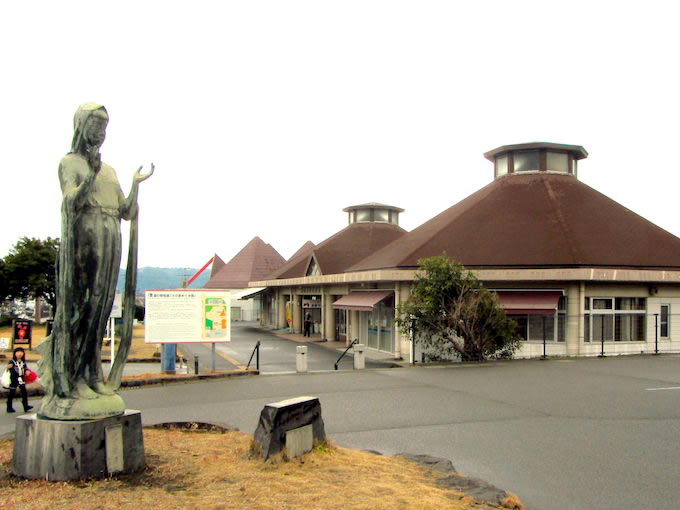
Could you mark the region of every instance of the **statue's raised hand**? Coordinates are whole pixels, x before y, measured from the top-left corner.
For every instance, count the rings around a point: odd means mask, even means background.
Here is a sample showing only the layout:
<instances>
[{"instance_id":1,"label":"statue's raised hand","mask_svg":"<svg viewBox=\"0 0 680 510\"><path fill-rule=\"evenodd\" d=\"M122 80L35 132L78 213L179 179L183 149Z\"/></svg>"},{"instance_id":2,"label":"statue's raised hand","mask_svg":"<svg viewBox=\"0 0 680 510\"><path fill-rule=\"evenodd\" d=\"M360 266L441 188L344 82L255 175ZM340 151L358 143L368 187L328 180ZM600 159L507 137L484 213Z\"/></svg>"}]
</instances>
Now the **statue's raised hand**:
<instances>
[{"instance_id":1,"label":"statue's raised hand","mask_svg":"<svg viewBox=\"0 0 680 510\"><path fill-rule=\"evenodd\" d=\"M151 168L149 172L145 174L141 173L143 166L143 165L139 167L133 176L133 184L137 184L142 182L144 181L153 175L155 168L154 164L152 162L151 164Z\"/></svg>"}]
</instances>

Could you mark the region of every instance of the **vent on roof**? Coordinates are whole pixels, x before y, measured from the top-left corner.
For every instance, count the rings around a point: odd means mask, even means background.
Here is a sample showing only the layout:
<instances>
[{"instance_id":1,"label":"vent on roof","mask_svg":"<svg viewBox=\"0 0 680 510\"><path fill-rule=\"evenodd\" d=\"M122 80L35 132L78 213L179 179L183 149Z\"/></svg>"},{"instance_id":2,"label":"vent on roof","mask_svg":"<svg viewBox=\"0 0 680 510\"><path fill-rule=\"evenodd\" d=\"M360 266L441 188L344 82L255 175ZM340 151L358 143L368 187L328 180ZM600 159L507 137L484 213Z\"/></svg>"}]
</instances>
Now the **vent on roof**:
<instances>
[{"instance_id":1,"label":"vent on roof","mask_svg":"<svg viewBox=\"0 0 680 510\"><path fill-rule=\"evenodd\" d=\"M544 142L535 142L531 143L501 146L484 154L485 157L494 163L494 177L498 178L506 175L533 172L548 172L565 174L577 176L577 161L585 158L589 155L582 146L559 144Z\"/></svg>"}]
</instances>

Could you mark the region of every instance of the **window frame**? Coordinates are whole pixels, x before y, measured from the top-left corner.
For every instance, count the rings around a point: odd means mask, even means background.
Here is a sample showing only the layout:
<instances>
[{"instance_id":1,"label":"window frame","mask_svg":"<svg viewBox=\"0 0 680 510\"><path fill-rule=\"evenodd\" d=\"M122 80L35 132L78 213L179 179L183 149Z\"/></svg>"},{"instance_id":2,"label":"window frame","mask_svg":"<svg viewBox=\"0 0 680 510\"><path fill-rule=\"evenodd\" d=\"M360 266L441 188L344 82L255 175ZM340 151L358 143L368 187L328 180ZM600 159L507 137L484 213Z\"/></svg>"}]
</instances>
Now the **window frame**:
<instances>
[{"instance_id":1,"label":"window frame","mask_svg":"<svg viewBox=\"0 0 680 510\"><path fill-rule=\"evenodd\" d=\"M603 328L607 327L604 321L611 322L611 339L605 337L604 342L615 342L619 343L638 342L647 342L647 309L648 303L647 298L636 296L617 296L613 297L599 296L586 296L584 306L584 343L599 343L603 341L602 339L594 339L594 322L596 317L602 317L603 324ZM637 340L629 340L617 338L617 324L621 325L622 319L627 316L634 316L642 318L641 339ZM617 299L631 299L644 300L644 309L616 309ZM594 308L594 300L603 301L609 300L610 308Z\"/></svg>"}]
</instances>

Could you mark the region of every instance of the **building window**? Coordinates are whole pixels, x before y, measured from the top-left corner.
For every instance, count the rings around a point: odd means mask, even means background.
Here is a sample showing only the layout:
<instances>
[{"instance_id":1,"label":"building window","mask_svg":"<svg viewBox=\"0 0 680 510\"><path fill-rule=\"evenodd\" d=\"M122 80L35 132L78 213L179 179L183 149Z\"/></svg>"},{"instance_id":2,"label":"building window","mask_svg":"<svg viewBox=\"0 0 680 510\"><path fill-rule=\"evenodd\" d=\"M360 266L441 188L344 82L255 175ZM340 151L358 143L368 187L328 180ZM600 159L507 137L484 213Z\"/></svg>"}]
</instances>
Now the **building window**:
<instances>
[{"instance_id":1,"label":"building window","mask_svg":"<svg viewBox=\"0 0 680 510\"><path fill-rule=\"evenodd\" d=\"M496 178L508 174L508 159L507 155L503 156L496 157L496 162L495 166L496 172Z\"/></svg>"},{"instance_id":2,"label":"building window","mask_svg":"<svg viewBox=\"0 0 680 510\"><path fill-rule=\"evenodd\" d=\"M646 299L634 297L598 298L586 297L584 321L584 342L619 341L645 341L645 321Z\"/></svg>"},{"instance_id":3,"label":"building window","mask_svg":"<svg viewBox=\"0 0 680 510\"><path fill-rule=\"evenodd\" d=\"M660 319L659 323L660 331L659 336L662 338L670 338L670 304L662 304L660 310Z\"/></svg>"},{"instance_id":4,"label":"building window","mask_svg":"<svg viewBox=\"0 0 680 510\"><path fill-rule=\"evenodd\" d=\"M360 209L355 212L355 216L356 222L370 222L371 220L371 210L369 209Z\"/></svg>"},{"instance_id":5,"label":"building window","mask_svg":"<svg viewBox=\"0 0 680 510\"><path fill-rule=\"evenodd\" d=\"M374 221L379 222L388 222L389 218L389 211L386 209L375 209L374 212Z\"/></svg>"},{"instance_id":6,"label":"building window","mask_svg":"<svg viewBox=\"0 0 680 510\"><path fill-rule=\"evenodd\" d=\"M322 274L319 266L314 258L312 258L309 264L306 274L306 276L318 276Z\"/></svg>"},{"instance_id":7,"label":"building window","mask_svg":"<svg viewBox=\"0 0 680 510\"><path fill-rule=\"evenodd\" d=\"M565 174L569 172L569 159L566 153L551 152L547 152L546 159L546 170L551 171L560 172Z\"/></svg>"},{"instance_id":8,"label":"building window","mask_svg":"<svg viewBox=\"0 0 680 510\"><path fill-rule=\"evenodd\" d=\"M539 155L537 151L521 151L514 153L514 172L539 171Z\"/></svg>"},{"instance_id":9,"label":"building window","mask_svg":"<svg viewBox=\"0 0 680 510\"><path fill-rule=\"evenodd\" d=\"M522 340L527 341L541 341L545 338L546 341L555 342L566 342L566 296L561 296L558 302L558 309L556 315L514 315L510 316L517 324L517 332Z\"/></svg>"}]
</instances>

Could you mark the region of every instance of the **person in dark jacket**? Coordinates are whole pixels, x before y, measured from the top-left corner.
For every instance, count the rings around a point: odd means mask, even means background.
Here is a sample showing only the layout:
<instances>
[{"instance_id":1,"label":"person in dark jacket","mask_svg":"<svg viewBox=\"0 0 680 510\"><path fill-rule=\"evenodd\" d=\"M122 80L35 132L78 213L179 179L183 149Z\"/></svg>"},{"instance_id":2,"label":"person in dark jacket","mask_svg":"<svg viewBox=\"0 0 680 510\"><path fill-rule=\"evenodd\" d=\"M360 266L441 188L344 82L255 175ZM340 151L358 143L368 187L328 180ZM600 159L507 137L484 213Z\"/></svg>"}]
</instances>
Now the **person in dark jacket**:
<instances>
[{"instance_id":1,"label":"person in dark jacket","mask_svg":"<svg viewBox=\"0 0 680 510\"><path fill-rule=\"evenodd\" d=\"M11 413L15 412L12 406L12 402L16 394L16 390L18 387L21 393L24 411L27 412L34 407L28 404L27 392L25 387L25 383L23 377L28 367L24 360L25 352L23 348L15 348L13 354L13 359L9 361L8 368L10 371L10 384L9 393L7 401L7 412Z\"/></svg>"},{"instance_id":2,"label":"person in dark jacket","mask_svg":"<svg viewBox=\"0 0 680 510\"><path fill-rule=\"evenodd\" d=\"M304 335L302 336L309 337L310 337L311 327L312 327L312 323L311 314L307 313L304 320Z\"/></svg>"}]
</instances>

